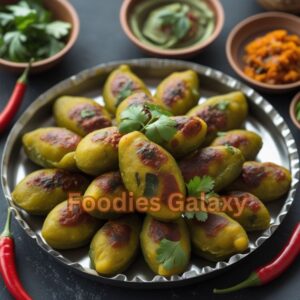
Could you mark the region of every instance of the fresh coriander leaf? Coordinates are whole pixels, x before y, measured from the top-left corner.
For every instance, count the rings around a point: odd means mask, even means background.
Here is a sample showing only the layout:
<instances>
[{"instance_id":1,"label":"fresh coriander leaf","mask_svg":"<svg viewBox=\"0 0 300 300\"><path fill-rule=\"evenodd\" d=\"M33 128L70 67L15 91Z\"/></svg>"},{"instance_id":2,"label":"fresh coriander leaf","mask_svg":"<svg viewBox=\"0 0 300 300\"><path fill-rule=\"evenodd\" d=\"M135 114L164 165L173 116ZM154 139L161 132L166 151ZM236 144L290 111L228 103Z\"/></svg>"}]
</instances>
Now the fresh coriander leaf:
<instances>
[{"instance_id":1,"label":"fresh coriander leaf","mask_svg":"<svg viewBox=\"0 0 300 300\"><path fill-rule=\"evenodd\" d=\"M152 123L149 124L144 127L145 135L151 140L159 144L161 143L170 141L173 138L177 131L176 126L176 121L164 115L161 115L157 120Z\"/></svg>"},{"instance_id":2,"label":"fresh coriander leaf","mask_svg":"<svg viewBox=\"0 0 300 300\"><path fill-rule=\"evenodd\" d=\"M181 39L186 36L191 27L191 23L189 19L185 16L184 16L180 18L179 18L176 23L174 28L174 32L175 36L179 39Z\"/></svg>"},{"instance_id":3,"label":"fresh coriander leaf","mask_svg":"<svg viewBox=\"0 0 300 300\"><path fill-rule=\"evenodd\" d=\"M28 52L26 48L23 43L26 42L27 39L25 35L17 31L13 31L15 32L10 32L5 34L4 36L4 40L6 44L7 44L9 57L11 60L20 62L25 61L28 59Z\"/></svg>"},{"instance_id":4,"label":"fresh coriander leaf","mask_svg":"<svg viewBox=\"0 0 300 300\"><path fill-rule=\"evenodd\" d=\"M52 21L52 13L43 7L43 1L41 0L27 0L28 3L31 8L36 11L38 18L38 22L41 23L48 23Z\"/></svg>"},{"instance_id":5,"label":"fresh coriander leaf","mask_svg":"<svg viewBox=\"0 0 300 300\"><path fill-rule=\"evenodd\" d=\"M6 50L5 43L3 38L4 37L0 35L0 56L2 56Z\"/></svg>"},{"instance_id":6,"label":"fresh coriander leaf","mask_svg":"<svg viewBox=\"0 0 300 300\"><path fill-rule=\"evenodd\" d=\"M85 109L81 111L81 118L84 119L94 117L96 115L95 111L87 109Z\"/></svg>"},{"instance_id":7,"label":"fresh coriander leaf","mask_svg":"<svg viewBox=\"0 0 300 300\"><path fill-rule=\"evenodd\" d=\"M145 187L143 195L146 197L153 197L158 194L157 193L159 182L158 176L154 174L150 173L146 173L145 182Z\"/></svg>"},{"instance_id":8,"label":"fresh coriander leaf","mask_svg":"<svg viewBox=\"0 0 300 300\"><path fill-rule=\"evenodd\" d=\"M118 105L125 99L131 95L133 91L133 83L130 79L122 88L119 93L116 100L117 100L117 105Z\"/></svg>"},{"instance_id":9,"label":"fresh coriander leaf","mask_svg":"<svg viewBox=\"0 0 300 300\"><path fill-rule=\"evenodd\" d=\"M199 211L201 212L185 212L184 215L187 219L192 220L192 219L196 219L201 222L205 222L206 221L208 217L208 213L203 211Z\"/></svg>"},{"instance_id":10,"label":"fresh coriander leaf","mask_svg":"<svg viewBox=\"0 0 300 300\"><path fill-rule=\"evenodd\" d=\"M2 26L6 26L10 23L14 21L14 17L13 15L8 13L0 12L0 25Z\"/></svg>"},{"instance_id":11,"label":"fresh coriander leaf","mask_svg":"<svg viewBox=\"0 0 300 300\"><path fill-rule=\"evenodd\" d=\"M15 16L15 21L14 21L16 26L19 31L24 31L31 25L36 22L37 18L37 17L36 13L31 13L29 14L24 16L20 15L21 16Z\"/></svg>"},{"instance_id":12,"label":"fresh coriander leaf","mask_svg":"<svg viewBox=\"0 0 300 300\"><path fill-rule=\"evenodd\" d=\"M71 28L71 25L68 23L61 21L54 21L46 25L46 32L50 35L56 38L56 39L60 39L68 35Z\"/></svg>"},{"instance_id":13,"label":"fresh coriander leaf","mask_svg":"<svg viewBox=\"0 0 300 300\"><path fill-rule=\"evenodd\" d=\"M15 5L8 5L7 8L10 11L15 15L13 16L23 16L23 17L27 16L31 14L35 14L36 13L35 10L31 9L28 4L24 1L20 1Z\"/></svg>"},{"instance_id":14,"label":"fresh coriander leaf","mask_svg":"<svg viewBox=\"0 0 300 300\"><path fill-rule=\"evenodd\" d=\"M230 146L232 145L226 144L225 146L227 151L232 155L236 154L235 153L235 151L234 147Z\"/></svg>"},{"instance_id":15,"label":"fresh coriander leaf","mask_svg":"<svg viewBox=\"0 0 300 300\"><path fill-rule=\"evenodd\" d=\"M65 44L61 39L69 33L70 24L60 21L52 21L51 12L43 7L43 1L39 0L22 0L13 5L4 5L0 7L3 12L0 12L0 33L3 37L4 44L0 48L0 55L6 59L19 62L27 61L32 57L38 60L53 56L64 48Z\"/></svg>"},{"instance_id":16,"label":"fresh coriander leaf","mask_svg":"<svg viewBox=\"0 0 300 300\"><path fill-rule=\"evenodd\" d=\"M54 55L61 51L64 47L65 45L64 43L59 41L54 38L50 38L50 42L48 48L49 52L48 50L48 54L47 56L49 57Z\"/></svg>"},{"instance_id":17,"label":"fresh coriander leaf","mask_svg":"<svg viewBox=\"0 0 300 300\"><path fill-rule=\"evenodd\" d=\"M134 131L139 131L143 128L145 123L149 120L149 117L144 110L144 107L141 105L131 105L125 110L121 113L121 121L119 127L119 131L122 133L128 133Z\"/></svg>"},{"instance_id":18,"label":"fresh coriander leaf","mask_svg":"<svg viewBox=\"0 0 300 300\"><path fill-rule=\"evenodd\" d=\"M126 110L121 113L121 120L135 120L141 124L142 125L146 122L148 121L149 117L144 110L144 107L141 105L130 105Z\"/></svg>"},{"instance_id":19,"label":"fresh coriander leaf","mask_svg":"<svg viewBox=\"0 0 300 300\"><path fill-rule=\"evenodd\" d=\"M135 131L140 131L142 129L142 125L138 122L133 121L129 120L125 120L121 122L119 126L119 131L124 134L129 133Z\"/></svg>"},{"instance_id":20,"label":"fresh coriander leaf","mask_svg":"<svg viewBox=\"0 0 300 300\"><path fill-rule=\"evenodd\" d=\"M148 104L145 104L145 107L150 110L151 113L153 117L158 117L162 115L168 116L172 116L172 113L170 112L158 105L150 103L146 103Z\"/></svg>"},{"instance_id":21,"label":"fresh coriander leaf","mask_svg":"<svg viewBox=\"0 0 300 300\"><path fill-rule=\"evenodd\" d=\"M224 111L228 108L229 104L229 102L227 101L222 101L215 106L220 110Z\"/></svg>"},{"instance_id":22,"label":"fresh coriander leaf","mask_svg":"<svg viewBox=\"0 0 300 300\"><path fill-rule=\"evenodd\" d=\"M187 184L188 195L197 197L199 196L201 192L207 193L212 191L214 187L215 183L215 181L209 176L204 176L202 177L196 176L190 180Z\"/></svg>"},{"instance_id":23,"label":"fresh coriander leaf","mask_svg":"<svg viewBox=\"0 0 300 300\"><path fill-rule=\"evenodd\" d=\"M195 212L192 212L188 211L184 213L184 216L188 219L190 220L194 218L195 216Z\"/></svg>"},{"instance_id":24,"label":"fresh coriander leaf","mask_svg":"<svg viewBox=\"0 0 300 300\"><path fill-rule=\"evenodd\" d=\"M199 212L196 212L195 216L197 220L201 222L205 222L208 218L208 213L206 212L202 212L203 211Z\"/></svg>"},{"instance_id":25,"label":"fresh coriander leaf","mask_svg":"<svg viewBox=\"0 0 300 300\"><path fill-rule=\"evenodd\" d=\"M158 249L156 250L157 258L156 258L159 263L163 265L163 266L166 270L170 270L174 268L177 268L181 266L186 263L187 257L184 252L180 244L180 242L176 242L165 239L161 239Z\"/></svg>"}]
</instances>

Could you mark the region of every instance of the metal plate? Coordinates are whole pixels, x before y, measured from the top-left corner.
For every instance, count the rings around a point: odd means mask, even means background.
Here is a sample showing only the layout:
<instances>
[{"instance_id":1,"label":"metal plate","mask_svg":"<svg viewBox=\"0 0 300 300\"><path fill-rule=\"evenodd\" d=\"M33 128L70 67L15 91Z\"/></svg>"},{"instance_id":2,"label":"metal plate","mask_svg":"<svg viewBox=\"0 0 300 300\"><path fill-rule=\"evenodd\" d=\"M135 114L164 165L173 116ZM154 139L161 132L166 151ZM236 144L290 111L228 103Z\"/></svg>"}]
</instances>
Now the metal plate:
<instances>
[{"instance_id":1,"label":"metal plate","mask_svg":"<svg viewBox=\"0 0 300 300\"><path fill-rule=\"evenodd\" d=\"M36 240L37 244L48 253L67 266L72 268L89 277L110 284L141 288L165 287L185 284L210 277L240 261L260 246L265 240L269 238L280 224L287 213L293 201L297 183L298 183L299 161L295 142L290 131L282 118L271 105L252 89L236 80L218 71L192 63L172 60L146 59L141 59L104 64L85 71L64 81L50 89L30 105L15 125L8 138L4 151L2 163L2 186L6 197L13 210L16 219L29 236ZM174 71L193 69L199 74L201 85L201 101L208 97L236 90L243 91L249 100L250 112L245 127L258 133L263 137L264 145L258 157L258 161L270 161L286 167L292 171L292 184L288 195L282 199L268 205L272 218L272 222L270 228L264 232L249 235L251 241L249 250L245 253L235 255L226 261L211 263L193 256L186 272L180 276L173 276L169 278L158 276L151 272L140 255L132 266L125 273L109 278L102 277L89 267L88 248L57 252L45 243L40 234L43 218L30 216L13 204L10 194L16 184L29 173L39 168L27 159L22 149L21 138L24 133L40 127L45 127L55 123L52 117L52 106L55 99L62 95L80 95L94 98L97 102L102 103L101 88L108 74L121 63L129 64L132 68L147 84L153 90L162 79Z\"/></svg>"}]
</instances>

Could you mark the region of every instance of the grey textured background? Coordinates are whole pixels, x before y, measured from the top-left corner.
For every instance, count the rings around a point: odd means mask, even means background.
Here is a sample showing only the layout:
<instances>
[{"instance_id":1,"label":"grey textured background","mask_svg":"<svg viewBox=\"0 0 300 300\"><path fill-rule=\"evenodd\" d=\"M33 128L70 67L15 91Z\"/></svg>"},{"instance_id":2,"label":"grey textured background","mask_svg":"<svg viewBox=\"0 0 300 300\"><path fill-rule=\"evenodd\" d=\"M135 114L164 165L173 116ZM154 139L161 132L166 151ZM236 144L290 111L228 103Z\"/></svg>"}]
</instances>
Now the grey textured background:
<instances>
[{"instance_id":1,"label":"grey textured background","mask_svg":"<svg viewBox=\"0 0 300 300\"><path fill-rule=\"evenodd\" d=\"M22 282L34 299L56 299L60 300L69 299L81 300L98 299L167 299L234 299L295 300L300 299L300 259L279 279L265 287L256 288L227 296L213 296L212 291L213 287L228 286L246 277L251 270L267 262L276 255L286 242L293 228L300 218L299 192L291 211L273 237L268 241L256 252L244 261L224 274L208 281L178 289L142 291L112 287L88 280L67 269L41 250L19 227L13 220L13 231L16 241L17 264ZM31 77L29 90L18 115L40 94L61 80L82 70L103 62L125 59L145 57L126 37L121 30L118 17L121 0L71 0L78 11L81 21L81 34L75 47L61 64L47 73ZM263 11L254 0L222 0L226 15L226 21L224 29L217 41L204 52L192 61L213 67L231 75L235 75L228 64L225 55L225 42L228 34L234 25L248 16ZM298 141L298 150L300 143L300 135L290 121L288 115L288 106L293 94L279 96L265 96L269 101L277 108L290 126L295 137ZM10 95L17 76L0 70L0 109L2 109ZM7 204L1 191L0 200L0 226L4 223ZM0 300L6 300L11 299L1 279L0 280ZM0 155L1 153L8 133L3 133L0 138Z\"/></svg>"}]
</instances>

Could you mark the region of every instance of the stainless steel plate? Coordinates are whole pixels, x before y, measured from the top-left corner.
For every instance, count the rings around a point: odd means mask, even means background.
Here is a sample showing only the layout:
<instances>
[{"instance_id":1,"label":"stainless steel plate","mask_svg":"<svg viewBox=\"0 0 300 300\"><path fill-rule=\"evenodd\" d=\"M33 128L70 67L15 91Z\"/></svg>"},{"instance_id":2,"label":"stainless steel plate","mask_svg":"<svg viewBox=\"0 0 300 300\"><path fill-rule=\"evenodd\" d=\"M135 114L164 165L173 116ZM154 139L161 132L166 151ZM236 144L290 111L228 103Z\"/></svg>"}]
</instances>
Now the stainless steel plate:
<instances>
[{"instance_id":1,"label":"stainless steel plate","mask_svg":"<svg viewBox=\"0 0 300 300\"><path fill-rule=\"evenodd\" d=\"M39 97L24 113L13 128L8 138L4 152L2 163L2 186L6 197L15 214L16 219L29 236L36 240L37 244L48 253L67 266L72 268L89 277L100 281L116 285L145 288L149 287L165 287L173 285L182 285L212 276L238 262L258 248L265 240L269 238L280 224L291 206L298 181L299 161L295 142L287 126L282 118L271 105L252 89L236 80L218 71L192 63L172 60L146 59L141 59L104 64L82 72L58 84ZM247 253L235 255L226 261L212 263L193 257L187 271L180 276L174 276L167 278L153 274L146 265L140 255L135 263L125 273L109 278L102 277L89 267L88 248L69 251L56 251L46 244L40 234L43 218L30 216L14 205L10 195L16 184L29 173L39 168L26 158L21 145L21 138L24 133L37 128L55 124L52 115L52 104L57 97L63 95L81 95L95 98L99 103L103 102L101 95L101 88L108 74L122 63L129 64L138 75L145 80L149 87L153 90L162 79L174 71L193 69L199 74L201 85L202 102L209 96L221 94L236 90L240 90L247 95L250 107L250 114L246 123L246 128L257 132L263 137L264 145L258 157L259 161L270 161L284 166L290 169L292 174L292 184L289 193L285 198L268 205L272 218L272 223L269 229L264 232L250 235L251 244Z\"/></svg>"}]
</instances>

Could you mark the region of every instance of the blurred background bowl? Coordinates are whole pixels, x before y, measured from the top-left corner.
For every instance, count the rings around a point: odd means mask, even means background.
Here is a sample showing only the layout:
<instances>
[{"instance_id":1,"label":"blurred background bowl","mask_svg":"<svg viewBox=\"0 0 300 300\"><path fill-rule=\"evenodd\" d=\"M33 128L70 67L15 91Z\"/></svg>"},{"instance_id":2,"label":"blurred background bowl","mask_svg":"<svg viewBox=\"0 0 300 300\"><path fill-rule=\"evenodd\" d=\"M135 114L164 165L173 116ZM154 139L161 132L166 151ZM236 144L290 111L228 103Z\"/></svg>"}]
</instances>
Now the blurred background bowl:
<instances>
[{"instance_id":1,"label":"blurred background bowl","mask_svg":"<svg viewBox=\"0 0 300 300\"><path fill-rule=\"evenodd\" d=\"M69 22L72 26L71 30L67 39L65 47L59 52L53 56L49 57L49 58L34 62L32 65L31 73L37 73L48 70L54 66L61 61L74 45L77 39L79 34L80 22L76 11L72 5L66 0L46 0L42 2L46 8L51 11L55 20L59 20ZM0 58L0 67L14 72L21 73L26 67L29 63L21 63L5 60ZM12 3L13 1L4 0L7 2Z\"/></svg>"},{"instance_id":2,"label":"blurred background bowl","mask_svg":"<svg viewBox=\"0 0 300 300\"><path fill-rule=\"evenodd\" d=\"M293 13L300 13L300 0L258 0L258 3L266 9Z\"/></svg>"},{"instance_id":3,"label":"blurred background bowl","mask_svg":"<svg viewBox=\"0 0 300 300\"><path fill-rule=\"evenodd\" d=\"M134 11L136 7L141 1L139 0L124 0L121 8L120 17L121 24L124 31L128 38L138 47L144 52L148 54L161 57L176 58L183 58L192 57L196 55L209 46L220 34L224 24L224 11L222 6L219 0L203 0L215 14L215 28L213 34L207 39L202 42L200 42L188 47L175 49L164 49L147 44L139 40L134 34L130 24L130 20ZM160 5L165 2L165 4L171 4L172 1L158 0L142 0L151 2L154 4L147 11L143 11L139 19L138 24L140 26L142 26L142 22L145 21L145 18L153 8L156 8L158 3ZM180 2L185 3L184 0L173 1L175 2Z\"/></svg>"},{"instance_id":4,"label":"blurred background bowl","mask_svg":"<svg viewBox=\"0 0 300 300\"><path fill-rule=\"evenodd\" d=\"M300 91L293 99L290 105L290 111L289 109L290 116L295 126L299 129L300 129L300 121L297 120L296 111L296 107L299 102L300 104Z\"/></svg>"},{"instance_id":5,"label":"blurred background bowl","mask_svg":"<svg viewBox=\"0 0 300 300\"><path fill-rule=\"evenodd\" d=\"M271 31L279 29L285 29L290 33L300 35L300 18L291 14L276 12L266 12L249 17L237 25L231 32L228 37L226 45L226 55L231 66L238 75L251 85L264 92L273 93L282 93L295 90L300 88L300 81L287 84L275 84L275 85L259 82L247 76L243 71L244 65L243 58L245 54L245 46L256 38L262 36Z\"/></svg>"}]
</instances>

